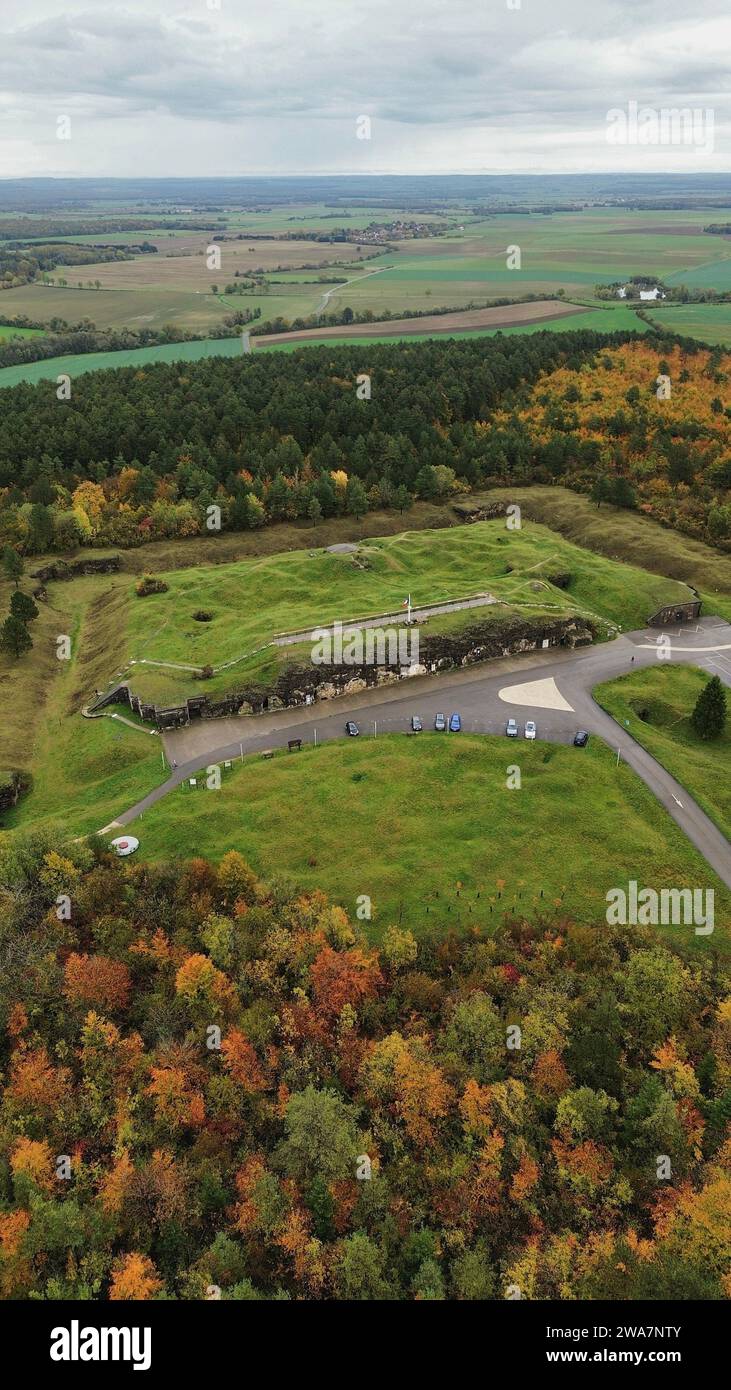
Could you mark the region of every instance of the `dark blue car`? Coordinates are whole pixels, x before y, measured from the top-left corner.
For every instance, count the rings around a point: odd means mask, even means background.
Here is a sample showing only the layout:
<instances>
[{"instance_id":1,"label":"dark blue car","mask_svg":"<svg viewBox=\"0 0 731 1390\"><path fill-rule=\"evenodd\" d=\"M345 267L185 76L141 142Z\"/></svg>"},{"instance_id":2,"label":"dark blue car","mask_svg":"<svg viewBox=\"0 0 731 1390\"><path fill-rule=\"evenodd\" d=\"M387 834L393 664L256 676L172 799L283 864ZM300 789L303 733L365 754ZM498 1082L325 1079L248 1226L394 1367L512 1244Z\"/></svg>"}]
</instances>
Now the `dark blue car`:
<instances>
[{"instance_id":1,"label":"dark blue car","mask_svg":"<svg viewBox=\"0 0 731 1390\"><path fill-rule=\"evenodd\" d=\"M449 727L450 731L455 732L461 731L461 719L459 713L455 712L450 716Z\"/></svg>"}]
</instances>

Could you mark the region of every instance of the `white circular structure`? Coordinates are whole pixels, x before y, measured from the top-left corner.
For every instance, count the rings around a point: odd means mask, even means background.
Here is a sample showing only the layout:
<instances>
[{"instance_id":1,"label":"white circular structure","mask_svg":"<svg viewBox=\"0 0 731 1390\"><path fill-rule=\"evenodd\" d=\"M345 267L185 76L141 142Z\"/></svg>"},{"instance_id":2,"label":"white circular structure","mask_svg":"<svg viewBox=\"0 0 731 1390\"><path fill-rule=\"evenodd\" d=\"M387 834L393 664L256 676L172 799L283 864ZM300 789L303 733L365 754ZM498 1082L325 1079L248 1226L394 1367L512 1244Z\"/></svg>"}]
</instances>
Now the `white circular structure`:
<instances>
[{"instance_id":1,"label":"white circular structure","mask_svg":"<svg viewBox=\"0 0 731 1390\"><path fill-rule=\"evenodd\" d=\"M112 848L116 851L117 855L123 857L131 854L137 850L139 846L139 840L132 836L122 836L111 841Z\"/></svg>"}]
</instances>

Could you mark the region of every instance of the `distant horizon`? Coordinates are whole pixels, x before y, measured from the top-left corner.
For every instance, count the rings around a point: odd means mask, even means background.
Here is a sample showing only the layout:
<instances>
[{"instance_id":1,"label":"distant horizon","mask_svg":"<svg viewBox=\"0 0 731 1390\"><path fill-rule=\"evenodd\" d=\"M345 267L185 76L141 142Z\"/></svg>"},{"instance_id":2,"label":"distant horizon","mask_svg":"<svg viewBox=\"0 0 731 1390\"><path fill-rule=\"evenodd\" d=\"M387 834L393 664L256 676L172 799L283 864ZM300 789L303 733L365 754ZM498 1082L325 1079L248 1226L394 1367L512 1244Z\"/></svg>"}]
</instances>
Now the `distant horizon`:
<instances>
[{"instance_id":1,"label":"distant horizon","mask_svg":"<svg viewBox=\"0 0 731 1390\"><path fill-rule=\"evenodd\" d=\"M100 174L76 175L58 174L0 175L0 183L25 183L58 182L75 183L106 182L133 183L188 182L213 182L241 180L261 181L270 180L299 179L303 181L317 179L387 179L402 180L465 179L525 180L558 179L564 180L630 178L641 180L651 178L712 180L731 178L731 165L728 169L695 171L649 169L640 171L633 169L599 170L595 169L565 171L555 170L536 172L517 170L499 172L467 170L417 172L367 170L363 171L286 171L249 173L195 174L152 174L138 175Z\"/></svg>"}]
</instances>

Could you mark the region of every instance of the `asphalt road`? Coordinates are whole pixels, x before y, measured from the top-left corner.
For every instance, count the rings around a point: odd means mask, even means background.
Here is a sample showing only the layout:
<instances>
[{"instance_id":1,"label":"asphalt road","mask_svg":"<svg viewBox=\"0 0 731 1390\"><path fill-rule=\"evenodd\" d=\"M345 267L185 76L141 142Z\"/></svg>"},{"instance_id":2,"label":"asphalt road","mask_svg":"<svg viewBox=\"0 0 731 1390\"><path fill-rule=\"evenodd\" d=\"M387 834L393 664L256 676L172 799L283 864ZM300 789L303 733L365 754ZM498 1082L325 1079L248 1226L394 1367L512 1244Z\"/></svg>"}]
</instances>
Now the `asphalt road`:
<instances>
[{"instance_id":1,"label":"asphalt road","mask_svg":"<svg viewBox=\"0 0 731 1390\"><path fill-rule=\"evenodd\" d=\"M460 712L464 732L504 735L507 718L515 717L522 732L526 719L535 719L539 739L569 744L580 727L603 739L632 767L723 881L731 889L731 844L681 785L620 725L596 704L591 693L595 685L659 660L659 650L666 650L668 660L690 662L716 674L731 688L731 625L712 617L664 632L648 630L622 635L611 643L572 651L558 649L495 661L373 689L329 702L262 715L198 721L163 736L165 750L173 769L171 777L111 823L115 828L128 825L186 778L208 765L282 746L295 737L308 743L343 737L346 719L357 721L363 737L409 730L411 715L418 714L428 728L437 712ZM549 681L550 708L535 703L535 692L514 692L514 686ZM513 689L510 699L500 694Z\"/></svg>"}]
</instances>

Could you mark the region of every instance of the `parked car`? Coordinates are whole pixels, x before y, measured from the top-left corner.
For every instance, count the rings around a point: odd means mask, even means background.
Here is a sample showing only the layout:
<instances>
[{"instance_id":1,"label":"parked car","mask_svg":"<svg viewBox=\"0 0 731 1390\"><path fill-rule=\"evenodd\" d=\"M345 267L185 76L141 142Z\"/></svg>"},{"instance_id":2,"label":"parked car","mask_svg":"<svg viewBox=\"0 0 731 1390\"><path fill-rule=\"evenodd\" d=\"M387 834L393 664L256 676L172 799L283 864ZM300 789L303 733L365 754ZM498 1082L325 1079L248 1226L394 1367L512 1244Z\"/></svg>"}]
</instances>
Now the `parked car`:
<instances>
[{"instance_id":1,"label":"parked car","mask_svg":"<svg viewBox=\"0 0 731 1390\"><path fill-rule=\"evenodd\" d=\"M447 725L446 716L442 713L437 713L435 719L435 731L446 731Z\"/></svg>"},{"instance_id":2,"label":"parked car","mask_svg":"<svg viewBox=\"0 0 731 1390\"><path fill-rule=\"evenodd\" d=\"M412 732L416 733L421 732L423 727L421 719L418 715L414 715L411 719L411 726Z\"/></svg>"},{"instance_id":3,"label":"parked car","mask_svg":"<svg viewBox=\"0 0 731 1390\"><path fill-rule=\"evenodd\" d=\"M531 720L526 721L524 734L526 739L535 740L537 732L535 722Z\"/></svg>"},{"instance_id":4,"label":"parked car","mask_svg":"<svg viewBox=\"0 0 731 1390\"><path fill-rule=\"evenodd\" d=\"M584 730L579 730L575 735L573 741L574 746L583 748L588 744L589 738L588 732Z\"/></svg>"},{"instance_id":5,"label":"parked car","mask_svg":"<svg viewBox=\"0 0 731 1390\"><path fill-rule=\"evenodd\" d=\"M512 718L507 720L506 729L506 735L509 737L514 738L518 737L519 732L517 722Z\"/></svg>"},{"instance_id":6,"label":"parked car","mask_svg":"<svg viewBox=\"0 0 731 1390\"><path fill-rule=\"evenodd\" d=\"M360 731L358 725L353 721L347 721L346 726L346 732L348 736L354 737L359 735Z\"/></svg>"},{"instance_id":7,"label":"parked car","mask_svg":"<svg viewBox=\"0 0 731 1390\"><path fill-rule=\"evenodd\" d=\"M461 718L458 712L453 712L449 722L449 727L450 731L455 732L461 731Z\"/></svg>"}]
</instances>

